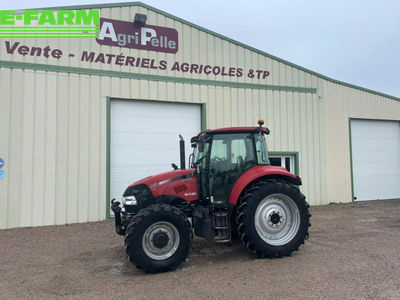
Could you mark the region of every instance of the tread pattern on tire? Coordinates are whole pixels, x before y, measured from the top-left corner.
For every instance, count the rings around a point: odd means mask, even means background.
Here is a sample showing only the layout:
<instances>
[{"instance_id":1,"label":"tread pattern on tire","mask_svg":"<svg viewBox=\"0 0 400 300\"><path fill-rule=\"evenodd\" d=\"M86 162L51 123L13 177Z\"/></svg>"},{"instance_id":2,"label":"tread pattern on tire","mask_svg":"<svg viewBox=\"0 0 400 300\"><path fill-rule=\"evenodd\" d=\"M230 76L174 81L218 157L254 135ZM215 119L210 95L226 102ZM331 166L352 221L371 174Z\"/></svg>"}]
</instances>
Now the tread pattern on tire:
<instances>
[{"instance_id":1,"label":"tread pattern on tire","mask_svg":"<svg viewBox=\"0 0 400 300\"><path fill-rule=\"evenodd\" d=\"M129 259L137 268L149 273L153 273L164 272L176 269L179 265L185 261L192 247L193 235L192 229L189 221L186 215L179 208L166 204L154 204L142 209L133 217L126 229L125 238L125 248ZM158 214L163 215L170 214L182 228L184 230L188 229L186 238L181 236L181 242L177 250L171 257L177 256L166 266L165 261L156 261L146 256L149 259L143 259L143 254L136 243L140 242L140 249L142 242L142 236L133 236L136 234L144 230L143 226L147 222L149 218ZM179 251L178 251L181 247L184 247ZM181 234L179 227L178 230Z\"/></svg>"},{"instance_id":2,"label":"tread pattern on tire","mask_svg":"<svg viewBox=\"0 0 400 300\"><path fill-rule=\"evenodd\" d=\"M266 257L271 258L287 256L290 256L293 251L298 251L300 245L304 244L304 240L308 239L309 234L307 229L311 226L310 219L311 215L309 211L310 206L305 199L305 196L300 192L298 188L284 181L268 179L263 181L257 182L246 189L239 200L237 210L236 221L238 225L238 230L240 238L247 248L254 254L262 258ZM259 203L256 198L260 198L261 193L267 188L292 196L292 199L295 201L299 208L301 217L300 226L298 233L290 242L282 246L272 246L267 244L260 239L258 235L250 226L254 226L254 217L251 212Z\"/></svg>"}]
</instances>

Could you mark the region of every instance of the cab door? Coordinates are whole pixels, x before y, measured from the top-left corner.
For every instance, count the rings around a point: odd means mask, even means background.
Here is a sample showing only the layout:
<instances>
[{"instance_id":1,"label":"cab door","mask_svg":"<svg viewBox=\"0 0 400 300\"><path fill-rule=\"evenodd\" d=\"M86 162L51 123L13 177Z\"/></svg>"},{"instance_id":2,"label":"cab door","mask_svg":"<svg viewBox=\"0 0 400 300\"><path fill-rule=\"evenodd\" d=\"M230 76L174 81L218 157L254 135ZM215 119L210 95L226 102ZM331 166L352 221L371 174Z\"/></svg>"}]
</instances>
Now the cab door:
<instances>
[{"instance_id":1,"label":"cab door","mask_svg":"<svg viewBox=\"0 0 400 300\"><path fill-rule=\"evenodd\" d=\"M240 133L235 133L231 134L217 134L213 136L209 164L209 191L211 202L223 202L227 201L230 192L234 183L241 174L251 167L257 164L256 155L254 147L254 140L252 134Z\"/></svg>"}]
</instances>

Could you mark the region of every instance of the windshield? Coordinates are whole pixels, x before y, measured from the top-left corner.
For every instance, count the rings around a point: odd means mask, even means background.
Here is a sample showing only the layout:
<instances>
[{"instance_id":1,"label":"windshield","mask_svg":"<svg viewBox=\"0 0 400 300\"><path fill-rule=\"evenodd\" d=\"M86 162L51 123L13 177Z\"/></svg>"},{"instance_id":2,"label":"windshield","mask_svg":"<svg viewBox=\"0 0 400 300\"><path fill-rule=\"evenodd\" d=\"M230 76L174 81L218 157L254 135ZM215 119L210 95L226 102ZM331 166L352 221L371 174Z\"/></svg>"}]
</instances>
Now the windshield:
<instances>
[{"instance_id":1,"label":"windshield","mask_svg":"<svg viewBox=\"0 0 400 300\"><path fill-rule=\"evenodd\" d=\"M254 138L256 150L257 158L257 164L268 165L270 164L266 145L266 141L264 135L256 134L254 134ZM194 150L194 164L198 164L203 161L204 164L205 162L205 158L209 149L210 144L207 142L203 142L201 146L199 142L198 145ZM214 138L215 142L217 142L218 138ZM237 145L238 147L241 145ZM232 146L234 146L233 143ZM217 149L212 149L215 150Z\"/></svg>"},{"instance_id":2,"label":"windshield","mask_svg":"<svg viewBox=\"0 0 400 300\"><path fill-rule=\"evenodd\" d=\"M269 165L270 163L267 152L266 143L264 135L256 134L254 135L255 143L256 147L257 159L258 164L264 164Z\"/></svg>"}]
</instances>

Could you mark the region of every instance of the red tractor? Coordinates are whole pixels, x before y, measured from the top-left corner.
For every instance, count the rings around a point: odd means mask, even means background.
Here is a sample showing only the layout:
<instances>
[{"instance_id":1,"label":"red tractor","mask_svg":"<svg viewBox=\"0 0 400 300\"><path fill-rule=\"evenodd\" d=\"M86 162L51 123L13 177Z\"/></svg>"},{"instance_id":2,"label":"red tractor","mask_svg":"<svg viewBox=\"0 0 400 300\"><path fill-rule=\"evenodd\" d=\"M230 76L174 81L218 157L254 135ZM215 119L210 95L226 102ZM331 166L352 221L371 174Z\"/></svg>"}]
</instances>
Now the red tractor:
<instances>
[{"instance_id":1,"label":"red tractor","mask_svg":"<svg viewBox=\"0 0 400 300\"><path fill-rule=\"evenodd\" d=\"M186 260L191 249L194 234L208 240L230 241L237 234L247 248L257 256L270 258L288 256L300 246L308 236L309 220L311 216L305 197L296 186L301 185L301 179L283 168L270 165L265 139L265 135L270 134L268 128L262 127L264 120L259 120L259 127L236 127L206 130L191 139L193 153L189 158L190 169L185 169L184 140L180 140L181 169L172 164L175 170L145 178L130 185L123 194L122 203L112 199L112 209L115 215L116 233L125 236L125 248L130 261L140 269L153 273L173 270Z\"/></svg>"}]
</instances>

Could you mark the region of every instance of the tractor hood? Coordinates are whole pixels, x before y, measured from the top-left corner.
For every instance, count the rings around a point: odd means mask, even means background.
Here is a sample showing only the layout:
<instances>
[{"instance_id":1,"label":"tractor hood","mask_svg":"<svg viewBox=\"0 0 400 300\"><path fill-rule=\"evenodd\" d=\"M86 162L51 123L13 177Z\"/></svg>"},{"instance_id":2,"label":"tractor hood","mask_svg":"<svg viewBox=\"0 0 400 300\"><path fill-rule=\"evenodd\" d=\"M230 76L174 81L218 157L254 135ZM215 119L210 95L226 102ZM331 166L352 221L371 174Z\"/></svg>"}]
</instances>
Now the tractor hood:
<instances>
[{"instance_id":1,"label":"tractor hood","mask_svg":"<svg viewBox=\"0 0 400 300\"><path fill-rule=\"evenodd\" d=\"M183 170L175 170L147 177L131 184L130 187L131 187L144 184L148 186L149 188L153 188L159 185L169 182L173 180L177 180L182 179L189 175L190 177L195 171L195 169L185 169Z\"/></svg>"}]
</instances>

